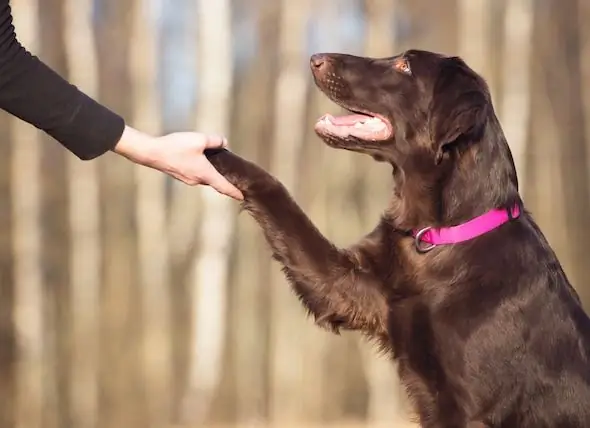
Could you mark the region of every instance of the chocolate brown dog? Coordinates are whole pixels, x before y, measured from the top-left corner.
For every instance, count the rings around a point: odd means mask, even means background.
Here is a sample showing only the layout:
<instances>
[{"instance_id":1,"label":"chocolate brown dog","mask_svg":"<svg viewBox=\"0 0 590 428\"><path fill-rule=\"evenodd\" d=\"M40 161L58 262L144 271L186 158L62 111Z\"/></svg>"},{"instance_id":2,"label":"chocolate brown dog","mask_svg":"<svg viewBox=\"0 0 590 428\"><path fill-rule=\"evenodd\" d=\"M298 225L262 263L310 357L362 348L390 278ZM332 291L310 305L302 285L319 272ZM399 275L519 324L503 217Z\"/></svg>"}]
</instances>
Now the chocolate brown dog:
<instances>
[{"instance_id":1,"label":"chocolate brown dog","mask_svg":"<svg viewBox=\"0 0 590 428\"><path fill-rule=\"evenodd\" d=\"M325 115L315 125L316 132L329 146L367 154L392 165L393 187L388 206L375 230L351 248L337 248L316 229L279 181L255 165L225 150L209 157L215 167L245 194L244 208L256 219L298 297L320 325L336 332L340 329L359 330L388 351L398 364L401 380L414 404L422 427L458 428L462 427L525 428L590 427L590 322L552 249L521 201L514 164L485 81L460 59L424 51L412 50L390 58L376 59L340 54L318 54L311 57L311 69L318 88L351 114L339 117Z\"/></svg>"}]
</instances>

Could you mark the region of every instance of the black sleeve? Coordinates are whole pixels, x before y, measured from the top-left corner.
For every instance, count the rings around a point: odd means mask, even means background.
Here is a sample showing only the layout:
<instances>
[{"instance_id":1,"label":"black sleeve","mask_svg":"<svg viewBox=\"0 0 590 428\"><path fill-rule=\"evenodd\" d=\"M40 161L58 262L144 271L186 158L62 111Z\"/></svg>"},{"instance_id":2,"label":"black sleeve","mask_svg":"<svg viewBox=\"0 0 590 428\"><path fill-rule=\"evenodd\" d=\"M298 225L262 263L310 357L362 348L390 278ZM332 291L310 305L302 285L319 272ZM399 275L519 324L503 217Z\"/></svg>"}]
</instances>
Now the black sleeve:
<instances>
[{"instance_id":1,"label":"black sleeve","mask_svg":"<svg viewBox=\"0 0 590 428\"><path fill-rule=\"evenodd\" d=\"M95 158L113 148L121 137L125 124L121 117L75 88L22 46L16 38L11 11L8 0L0 0L0 108L44 131L81 159L88 160Z\"/></svg>"}]
</instances>

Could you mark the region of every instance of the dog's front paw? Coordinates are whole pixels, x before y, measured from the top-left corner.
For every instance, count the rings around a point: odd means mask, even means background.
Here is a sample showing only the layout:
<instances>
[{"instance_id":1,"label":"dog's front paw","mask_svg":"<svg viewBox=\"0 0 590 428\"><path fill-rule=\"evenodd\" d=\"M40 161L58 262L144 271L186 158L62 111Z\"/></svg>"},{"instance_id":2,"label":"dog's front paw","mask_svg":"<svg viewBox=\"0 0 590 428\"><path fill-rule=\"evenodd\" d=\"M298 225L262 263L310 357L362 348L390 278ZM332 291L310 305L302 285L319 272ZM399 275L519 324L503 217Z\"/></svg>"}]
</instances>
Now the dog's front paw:
<instances>
[{"instance_id":1,"label":"dog's front paw","mask_svg":"<svg viewBox=\"0 0 590 428\"><path fill-rule=\"evenodd\" d=\"M226 149L206 149L205 155L218 172L243 193L246 198L255 194L264 192L275 188L281 185L273 176L257 165L240 157Z\"/></svg>"}]
</instances>

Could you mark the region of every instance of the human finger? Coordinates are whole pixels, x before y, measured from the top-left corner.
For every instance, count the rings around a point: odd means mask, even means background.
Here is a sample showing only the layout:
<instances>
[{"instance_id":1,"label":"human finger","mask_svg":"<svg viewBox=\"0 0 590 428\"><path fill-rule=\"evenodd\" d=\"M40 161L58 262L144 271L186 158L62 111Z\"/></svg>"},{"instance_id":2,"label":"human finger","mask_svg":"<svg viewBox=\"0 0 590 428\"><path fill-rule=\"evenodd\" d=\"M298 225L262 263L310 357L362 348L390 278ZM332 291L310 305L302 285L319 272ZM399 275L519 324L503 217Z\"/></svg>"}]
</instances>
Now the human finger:
<instances>
[{"instance_id":1,"label":"human finger","mask_svg":"<svg viewBox=\"0 0 590 428\"><path fill-rule=\"evenodd\" d=\"M226 138L220 135L216 135L215 134L211 135L208 135L206 139L205 140L205 149L222 148L223 148L227 147L228 143Z\"/></svg>"},{"instance_id":2,"label":"human finger","mask_svg":"<svg viewBox=\"0 0 590 428\"><path fill-rule=\"evenodd\" d=\"M209 163L207 162L204 173L202 175L202 180L204 184L208 185L213 188L218 192L225 195L233 198L237 200L244 200L243 193L233 185L222 175Z\"/></svg>"}]
</instances>

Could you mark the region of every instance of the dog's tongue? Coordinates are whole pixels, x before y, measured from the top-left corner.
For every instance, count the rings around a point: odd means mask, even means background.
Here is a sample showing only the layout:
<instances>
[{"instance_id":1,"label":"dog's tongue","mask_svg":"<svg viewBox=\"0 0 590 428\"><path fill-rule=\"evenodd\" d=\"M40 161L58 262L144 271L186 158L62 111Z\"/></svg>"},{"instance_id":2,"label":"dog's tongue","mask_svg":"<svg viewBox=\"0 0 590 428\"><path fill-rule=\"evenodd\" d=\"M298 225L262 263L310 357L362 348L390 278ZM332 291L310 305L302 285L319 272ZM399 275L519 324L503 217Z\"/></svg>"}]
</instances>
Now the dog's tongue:
<instances>
[{"instance_id":1,"label":"dog's tongue","mask_svg":"<svg viewBox=\"0 0 590 428\"><path fill-rule=\"evenodd\" d=\"M334 116L329 115L328 120L333 124L339 126L352 126L359 122L363 122L369 119L370 116L359 114L350 114L352 115Z\"/></svg>"}]
</instances>

